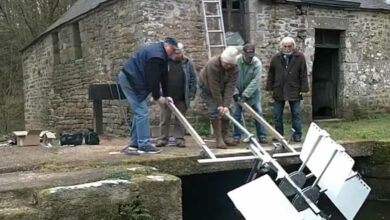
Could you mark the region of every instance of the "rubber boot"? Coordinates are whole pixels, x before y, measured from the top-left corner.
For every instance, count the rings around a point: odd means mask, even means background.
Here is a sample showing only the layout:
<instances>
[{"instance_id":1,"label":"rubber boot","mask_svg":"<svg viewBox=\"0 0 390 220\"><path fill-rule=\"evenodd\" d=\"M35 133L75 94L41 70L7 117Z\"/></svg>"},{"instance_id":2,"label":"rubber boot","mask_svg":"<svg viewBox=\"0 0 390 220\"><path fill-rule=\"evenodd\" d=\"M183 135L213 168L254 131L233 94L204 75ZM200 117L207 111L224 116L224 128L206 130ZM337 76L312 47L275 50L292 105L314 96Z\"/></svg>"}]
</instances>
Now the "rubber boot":
<instances>
[{"instance_id":1,"label":"rubber boot","mask_svg":"<svg viewBox=\"0 0 390 220\"><path fill-rule=\"evenodd\" d=\"M221 120L219 119L214 119L216 120L212 120L212 124L214 132L214 134L216 141L216 148L225 149L227 148L225 142L223 140L221 130Z\"/></svg>"},{"instance_id":2,"label":"rubber boot","mask_svg":"<svg viewBox=\"0 0 390 220\"><path fill-rule=\"evenodd\" d=\"M231 146L235 146L237 145L233 138L231 136L230 138L228 134L229 124L229 120L223 119L222 120L222 132L221 130L223 141L224 141L226 145Z\"/></svg>"}]
</instances>

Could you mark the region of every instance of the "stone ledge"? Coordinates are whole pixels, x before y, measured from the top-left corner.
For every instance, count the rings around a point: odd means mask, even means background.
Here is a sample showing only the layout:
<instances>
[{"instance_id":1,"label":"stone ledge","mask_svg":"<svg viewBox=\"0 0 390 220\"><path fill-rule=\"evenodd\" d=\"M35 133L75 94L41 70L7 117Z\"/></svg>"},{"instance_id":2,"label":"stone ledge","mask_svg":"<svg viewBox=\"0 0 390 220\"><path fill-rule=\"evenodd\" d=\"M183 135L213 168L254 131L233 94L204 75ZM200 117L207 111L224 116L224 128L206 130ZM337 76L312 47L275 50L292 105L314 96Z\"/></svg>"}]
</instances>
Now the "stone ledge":
<instances>
[{"instance_id":1,"label":"stone ledge","mask_svg":"<svg viewBox=\"0 0 390 220\"><path fill-rule=\"evenodd\" d=\"M38 219L38 210L36 209L25 207L22 207L18 208L12 208L0 209L0 219L5 220L25 220Z\"/></svg>"},{"instance_id":2,"label":"stone ledge","mask_svg":"<svg viewBox=\"0 0 390 220\"><path fill-rule=\"evenodd\" d=\"M152 216L169 220L181 219L182 208L181 207L181 180L174 176L158 172L155 168L136 165L127 167L112 167L103 169L93 169L70 172L54 173L20 173L4 174L0 176L0 195L5 194L9 194L8 199L1 196L0 203L7 207L0 208L0 219L65 219L116 219L120 219L125 215L129 214L127 209L137 203L142 204L145 210L149 210ZM27 202L23 202L27 197L32 199ZM1 186L8 186L6 189ZM19 197L14 194L21 194ZM24 208L26 204L28 207ZM33 182L34 184L28 185Z\"/></svg>"}]
</instances>

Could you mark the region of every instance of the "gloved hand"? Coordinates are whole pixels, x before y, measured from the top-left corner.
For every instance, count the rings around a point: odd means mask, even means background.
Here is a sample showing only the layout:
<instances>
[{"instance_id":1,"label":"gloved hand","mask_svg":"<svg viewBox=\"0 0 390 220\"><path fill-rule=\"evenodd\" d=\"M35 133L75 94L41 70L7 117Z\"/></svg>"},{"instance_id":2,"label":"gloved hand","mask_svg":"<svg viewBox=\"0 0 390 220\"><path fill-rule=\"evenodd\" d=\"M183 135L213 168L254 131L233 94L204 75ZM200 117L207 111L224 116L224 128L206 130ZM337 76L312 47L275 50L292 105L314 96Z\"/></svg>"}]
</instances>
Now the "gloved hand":
<instances>
[{"instance_id":1,"label":"gloved hand","mask_svg":"<svg viewBox=\"0 0 390 220\"><path fill-rule=\"evenodd\" d=\"M241 98L239 94L235 94L233 95L233 99L235 102L239 102Z\"/></svg>"},{"instance_id":2,"label":"gloved hand","mask_svg":"<svg viewBox=\"0 0 390 220\"><path fill-rule=\"evenodd\" d=\"M249 99L247 97L243 96L242 96L240 101L243 102L245 102Z\"/></svg>"}]
</instances>

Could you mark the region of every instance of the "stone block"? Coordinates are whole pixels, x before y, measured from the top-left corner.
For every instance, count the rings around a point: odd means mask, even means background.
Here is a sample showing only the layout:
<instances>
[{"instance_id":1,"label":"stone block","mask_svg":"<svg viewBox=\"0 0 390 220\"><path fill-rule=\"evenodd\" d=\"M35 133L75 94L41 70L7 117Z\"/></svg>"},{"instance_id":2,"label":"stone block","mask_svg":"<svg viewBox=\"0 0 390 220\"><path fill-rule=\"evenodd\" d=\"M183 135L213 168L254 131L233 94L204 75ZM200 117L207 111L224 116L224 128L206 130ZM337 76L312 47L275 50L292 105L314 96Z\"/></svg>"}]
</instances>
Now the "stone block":
<instances>
[{"instance_id":1,"label":"stone block","mask_svg":"<svg viewBox=\"0 0 390 220\"><path fill-rule=\"evenodd\" d=\"M64 186L46 189L39 192L37 197L39 213L39 219L65 219L70 220L83 219L87 220L100 219L129 219L137 217L138 214L133 211L135 207L143 209L145 214L149 215L155 219L161 219L174 220L181 219L182 208L181 207L181 182L179 178L169 175L158 173L151 171L144 171L138 172L136 168L130 168L129 175L126 179L110 179L94 182L69 186Z\"/></svg>"}]
</instances>

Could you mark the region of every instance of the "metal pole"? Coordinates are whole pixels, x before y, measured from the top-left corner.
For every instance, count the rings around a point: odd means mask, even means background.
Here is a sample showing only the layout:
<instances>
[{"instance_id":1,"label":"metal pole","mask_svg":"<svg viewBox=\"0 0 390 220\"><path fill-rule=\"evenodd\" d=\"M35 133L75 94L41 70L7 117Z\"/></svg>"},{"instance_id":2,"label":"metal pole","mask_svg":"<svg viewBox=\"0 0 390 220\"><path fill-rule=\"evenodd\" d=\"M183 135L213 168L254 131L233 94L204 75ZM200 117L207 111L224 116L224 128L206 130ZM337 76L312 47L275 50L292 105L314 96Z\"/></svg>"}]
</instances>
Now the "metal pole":
<instances>
[{"instance_id":1,"label":"metal pole","mask_svg":"<svg viewBox=\"0 0 390 220\"><path fill-rule=\"evenodd\" d=\"M195 130L190 124L187 120L176 107L172 102L167 102L167 104L168 106L175 115L186 129L194 139L197 144L205 151L210 158L215 159L216 159L216 157L213 153L207 146L203 140Z\"/></svg>"},{"instance_id":2,"label":"metal pole","mask_svg":"<svg viewBox=\"0 0 390 220\"><path fill-rule=\"evenodd\" d=\"M274 170L277 174L277 179L284 178L286 179L297 192L302 197L312 210L315 214L320 214L321 212L317 206L308 198L289 176L288 174L278 162L269 155L266 151L257 141L252 134L245 129L242 125L231 116L229 112L224 115L231 121L244 133L249 137L250 141L250 146L255 155L256 156L257 156L261 159L263 163L270 163L272 166L269 167L276 169Z\"/></svg>"},{"instance_id":3,"label":"metal pole","mask_svg":"<svg viewBox=\"0 0 390 220\"><path fill-rule=\"evenodd\" d=\"M247 103L243 102L242 102L240 103L239 103L242 107L253 115L256 121L257 121L261 124L281 142L283 146L287 148L292 152L297 153L297 151L289 145L287 141L285 140L283 136L278 133L267 121L265 121L263 117L262 117L253 110Z\"/></svg>"}]
</instances>

